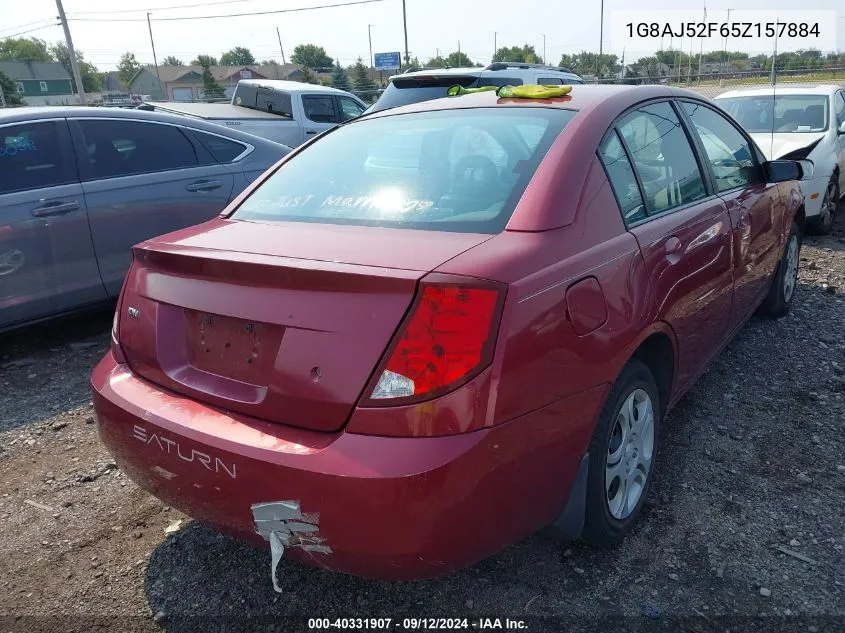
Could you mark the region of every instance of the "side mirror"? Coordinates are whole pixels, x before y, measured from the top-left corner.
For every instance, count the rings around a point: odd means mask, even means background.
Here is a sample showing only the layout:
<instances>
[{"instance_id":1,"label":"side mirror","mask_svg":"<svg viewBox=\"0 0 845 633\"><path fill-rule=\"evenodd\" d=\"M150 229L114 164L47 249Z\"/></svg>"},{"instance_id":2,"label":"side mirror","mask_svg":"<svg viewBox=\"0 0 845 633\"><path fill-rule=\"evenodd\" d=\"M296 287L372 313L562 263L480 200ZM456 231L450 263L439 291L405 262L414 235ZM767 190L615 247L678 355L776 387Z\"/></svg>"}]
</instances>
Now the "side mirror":
<instances>
[{"instance_id":1,"label":"side mirror","mask_svg":"<svg viewBox=\"0 0 845 633\"><path fill-rule=\"evenodd\" d=\"M845 121L843 121L843 122L840 126L838 132L841 135L845 135Z\"/></svg>"},{"instance_id":2,"label":"side mirror","mask_svg":"<svg viewBox=\"0 0 845 633\"><path fill-rule=\"evenodd\" d=\"M775 183L796 180L800 180L803 175L802 167L797 161L785 160L775 160L764 163L764 168L766 176L768 182Z\"/></svg>"},{"instance_id":3,"label":"side mirror","mask_svg":"<svg viewBox=\"0 0 845 633\"><path fill-rule=\"evenodd\" d=\"M801 180L811 180L814 176L814 164L811 160L804 159L797 161L802 171Z\"/></svg>"}]
</instances>

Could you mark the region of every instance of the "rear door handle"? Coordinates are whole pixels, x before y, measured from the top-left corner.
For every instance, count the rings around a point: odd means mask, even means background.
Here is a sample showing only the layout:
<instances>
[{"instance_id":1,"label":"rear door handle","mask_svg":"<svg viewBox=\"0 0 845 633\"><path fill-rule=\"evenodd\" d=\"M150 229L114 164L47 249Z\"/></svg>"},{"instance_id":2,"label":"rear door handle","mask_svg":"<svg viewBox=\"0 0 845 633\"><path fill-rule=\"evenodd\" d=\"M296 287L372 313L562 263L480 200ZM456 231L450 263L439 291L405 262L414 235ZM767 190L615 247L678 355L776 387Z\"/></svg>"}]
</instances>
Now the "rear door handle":
<instances>
[{"instance_id":1,"label":"rear door handle","mask_svg":"<svg viewBox=\"0 0 845 633\"><path fill-rule=\"evenodd\" d=\"M221 181L211 180L205 180L192 183L186 186L186 190L192 192L196 192L209 191L221 187L223 183Z\"/></svg>"},{"instance_id":2,"label":"rear door handle","mask_svg":"<svg viewBox=\"0 0 845 633\"><path fill-rule=\"evenodd\" d=\"M35 217L46 217L60 215L79 209L80 206L78 201L64 202L59 201L46 203L30 212Z\"/></svg>"}]
</instances>

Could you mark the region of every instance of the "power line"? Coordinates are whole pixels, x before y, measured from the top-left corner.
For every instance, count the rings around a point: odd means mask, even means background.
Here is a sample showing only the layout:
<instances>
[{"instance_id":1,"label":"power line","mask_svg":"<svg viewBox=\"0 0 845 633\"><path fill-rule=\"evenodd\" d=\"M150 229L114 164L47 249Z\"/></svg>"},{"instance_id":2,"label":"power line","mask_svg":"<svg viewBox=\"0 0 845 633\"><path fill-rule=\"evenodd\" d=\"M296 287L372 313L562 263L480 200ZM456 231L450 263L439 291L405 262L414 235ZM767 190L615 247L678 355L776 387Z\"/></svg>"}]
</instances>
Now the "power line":
<instances>
[{"instance_id":1,"label":"power line","mask_svg":"<svg viewBox=\"0 0 845 633\"><path fill-rule=\"evenodd\" d=\"M128 9L108 11L93 11L75 12L70 15L74 16L83 15L105 15L135 13L141 13L157 11L173 10L187 8L205 7L210 6L250 2L255 0L217 0L215 1L165 7L153 7L142 9Z\"/></svg>"},{"instance_id":2,"label":"power line","mask_svg":"<svg viewBox=\"0 0 845 633\"><path fill-rule=\"evenodd\" d=\"M10 35L6 35L0 36L0 39L8 39L16 37L23 35L54 26L58 26L58 23L54 23L45 25L24 31L16 33Z\"/></svg>"},{"instance_id":3,"label":"power line","mask_svg":"<svg viewBox=\"0 0 845 633\"><path fill-rule=\"evenodd\" d=\"M52 18L48 19L44 19L11 27L5 27L0 30L2 32L25 28L36 25L41 24L48 23L53 23L53 19Z\"/></svg>"},{"instance_id":4,"label":"power line","mask_svg":"<svg viewBox=\"0 0 845 633\"><path fill-rule=\"evenodd\" d=\"M292 9L286 9L265 11L228 14L172 17L152 18L152 21L171 21L200 20L222 18L241 17L263 15L269 15L316 10L321 9L334 8L383 2L384 0L356 0L349 2L337 3ZM146 22L146 18L107 18L103 19L91 18L68 18L73 21L98 22Z\"/></svg>"}]
</instances>

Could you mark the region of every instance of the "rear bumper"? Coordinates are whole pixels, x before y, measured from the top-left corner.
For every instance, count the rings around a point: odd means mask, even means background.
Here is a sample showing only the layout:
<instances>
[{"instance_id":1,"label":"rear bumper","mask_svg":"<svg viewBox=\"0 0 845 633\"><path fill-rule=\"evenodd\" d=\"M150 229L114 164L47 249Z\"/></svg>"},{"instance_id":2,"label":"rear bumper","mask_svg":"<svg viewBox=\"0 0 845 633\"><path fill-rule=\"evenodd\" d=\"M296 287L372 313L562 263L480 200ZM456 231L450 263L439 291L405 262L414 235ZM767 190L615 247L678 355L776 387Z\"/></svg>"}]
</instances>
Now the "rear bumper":
<instances>
[{"instance_id":1,"label":"rear bumper","mask_svg":"<svg viewBox=\"0 0 845 633\"><path fill-rule=\"evenodd\" d=\"M445 574L484 558L551 523L564 507L606 390L600 386L505 424L475 432L435 438L400 438L306 431L229 414L167 391L140 379L109 353L94 370L92 380L100 436L122 469L141 487L187 514L247 540L267 544L256 531L252 505L283 502L296 504L309 528L298 543L296 533L285 554L322 568L368 577L396 579L423 578Z\"/></svg>"}]
</instances>

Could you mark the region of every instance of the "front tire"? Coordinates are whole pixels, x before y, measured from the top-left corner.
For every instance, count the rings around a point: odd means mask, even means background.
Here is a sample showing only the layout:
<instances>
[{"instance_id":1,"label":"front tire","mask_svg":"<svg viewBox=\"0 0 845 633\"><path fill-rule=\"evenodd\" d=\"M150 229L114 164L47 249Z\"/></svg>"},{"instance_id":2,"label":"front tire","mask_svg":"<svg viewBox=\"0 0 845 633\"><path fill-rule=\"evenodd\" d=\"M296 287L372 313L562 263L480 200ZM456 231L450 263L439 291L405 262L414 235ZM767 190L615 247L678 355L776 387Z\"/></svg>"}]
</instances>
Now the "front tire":
<instances>
[{"instance_id":1,"label":"front tire","mask_svg":"<svg viewBox=\"0 0 845 633\"><path fill-rule=\"evenodd\" d=\"M838 178L835 173L826 187L819 215L815 217L810 221L810 225L814 233L820 235L827 235L831 233L833 224L839 201Z\"/></svg>"},{"instance_id":2,"label":"front tire","mask_svg":"<svg viewBox=\"0 0 845 633\"><path fill-rule=\"evenodd\" d=\"M789 311L797 288L797 280L801 242L801 237L798 225L794 221L787 240L786 248L778 266L768 294L761 307L763 312L767 315L776 318L784 317Z\"/></svg>"},{"instance_id":3,"label":"front tire","mask_svg":"<svg viewBox=\"0 0 845 633\"><path fill-rule=\"evenodd\" d=\"M655 379L649 368L639 359L633 358L626 364L605 403L591 441L584 530L583 539L591 545L605 547L618 543L631 528L641 511L650 487L657 450L662 408Z\"/></svg>"}]
</instances>

